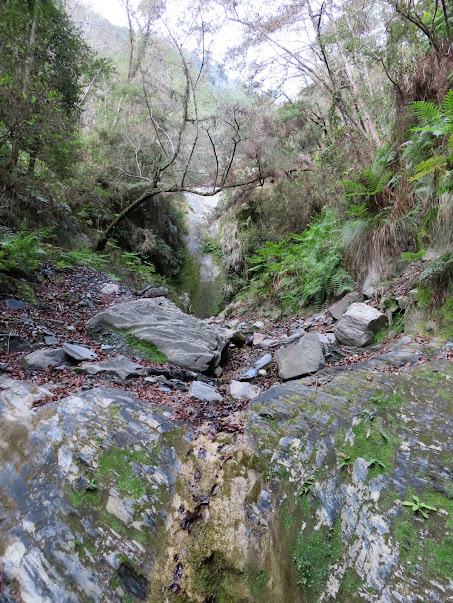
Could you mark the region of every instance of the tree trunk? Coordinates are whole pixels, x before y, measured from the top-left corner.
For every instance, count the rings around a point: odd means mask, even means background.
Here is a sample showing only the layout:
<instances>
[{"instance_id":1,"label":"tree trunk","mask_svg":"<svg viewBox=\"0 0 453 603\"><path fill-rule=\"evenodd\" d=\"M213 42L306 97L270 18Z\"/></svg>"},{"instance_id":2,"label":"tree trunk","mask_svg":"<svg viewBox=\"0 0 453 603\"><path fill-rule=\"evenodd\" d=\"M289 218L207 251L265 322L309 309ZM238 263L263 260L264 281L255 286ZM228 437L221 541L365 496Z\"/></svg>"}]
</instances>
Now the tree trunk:
<instances>
[{"instance_id":1,"label":"tree trunk","mask_svg":"<svg viewBox=\"0 0 453 603\"><path fill-rule=\"evenodd\" d=\"M103 251L112 233L118 224L124 220L127 216L127 215L146 201L152 198L162 191L159 189L153 189L146 192L130 204L121 212L114 219L103 232L97 242L95 247L95 251Z\"/></svg>"}]
</instances>

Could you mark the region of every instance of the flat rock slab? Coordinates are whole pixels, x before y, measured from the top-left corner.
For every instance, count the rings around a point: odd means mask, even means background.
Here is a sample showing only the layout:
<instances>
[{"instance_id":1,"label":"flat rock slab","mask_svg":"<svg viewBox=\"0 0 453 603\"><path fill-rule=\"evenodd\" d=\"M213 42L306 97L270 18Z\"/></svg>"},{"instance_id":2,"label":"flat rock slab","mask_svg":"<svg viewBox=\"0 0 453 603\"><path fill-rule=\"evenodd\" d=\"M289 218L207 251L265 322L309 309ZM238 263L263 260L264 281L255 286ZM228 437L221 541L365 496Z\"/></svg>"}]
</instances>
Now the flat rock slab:
<instances>
[{"instance_id":1,"label":"flat rock slab","mask_svg":"<svg viewBox=\"0 0 453 603\"><path fill-rule=\"evenodd\" d=\"M182 312L177 306L167 299L161 297L153 299L139 299L115 305L100 313L86 323L87 331L93 334L106 334L114 332L124 334L125 338L132 337L144 343L152 344L165 354L170 362L186 369L201 372L213 371L219 364L223 354L228 344L226 337L211 325L206 325L199 320Z\"/></svg>"},{"instance_id":2,"label":"flat rock slab","mask_svg":"<svg viewBox=\"0 0 453 603\"><path fill-rule=\"evenodd\" d=\"M96 353L92 350L79 345L67 343L63 343L62 347L65 353L72 358L77 361L85 361L94 360L98 357Z\"/></svg>"},{"instance_id":3,"label":"flat rock slab","mask_svg":"<svg viewBox=\"0 0 453 603\"><path fill-rule=\"evenodd\" d=\"M221 402L223 399L222 395L219 393L215 387L206 383L199 381L195 381L191 383L188 391L189 395L197 399L208 402Z\"/></svg>"},{"instance_id":4,"label":"flat rock slab","mask_svg":"<svg viewBox=\"0 0 453 603\"><path fill-rule=\"evenodd\" d=\"M51 366L58 366L64 363L68 359L65 352L61 347L56 349L40 349L25 356L21 359L21 363L24 368L30 370L44 370Z\"/></svg>"},{"instance_id":5,"label":"flat rock slab","mask_svg":"<svg viewBox=\"0 0 453 603\"><path fill-rule=\"evenodd\" d=\"M388 322L386 316L374 308L364 303L353 303L347 310L337 325L336 336L337 340L342 344L362 347L371 344L375 333Z\"/></svg>"},{"instance_id":6,"label":"flat rock slab","mask_svg":"<svg viewBox=\"0 0 453 603\"><path fill-rule=\"evenodd\" d=\"M85 363L76 368L77 372L92 375L101 374L115 376L125 379L135 377L139 377L148 375L148 369L132 361L126 357L121 355L102 362L96 363Z\"/></svg>"},{"instance_id":7,"label":"flat rock slab","mask_svg":"<svg viewBox=\"0 0 453 603\"><path fill-rule=\"evenodd\" d=\"M298 343L279 349L275 354L275 359L277 362L279 376L285 380L303 376L314 373L321 369L325 366L325 362L323 348L316 333L310 333L303 336Z\"/></svg>"}]
</instances>

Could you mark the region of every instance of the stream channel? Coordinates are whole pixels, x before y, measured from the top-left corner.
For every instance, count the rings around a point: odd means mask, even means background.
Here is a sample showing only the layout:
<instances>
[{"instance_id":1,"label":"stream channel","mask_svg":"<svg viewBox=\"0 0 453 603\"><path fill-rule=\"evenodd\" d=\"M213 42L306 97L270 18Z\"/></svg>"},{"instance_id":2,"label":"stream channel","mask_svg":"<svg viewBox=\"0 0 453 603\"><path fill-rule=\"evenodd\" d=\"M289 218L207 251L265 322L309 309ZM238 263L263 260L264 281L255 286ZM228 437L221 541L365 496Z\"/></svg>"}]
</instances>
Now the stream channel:
<instances>
[{"instance_id":1,"label":"stream channel","mask_svg":"<svg viewBox=\"0 0 453 603\"><path fill-rule=\"evenodd\" d=\"M182 276L183 289L189 294L191 301L191 313L200 318L206 318L217 314L221 309L224 296L224 288L225 276L221 258L214 253L205 253L203 249L205 240L217 242L219 238L219 223L217 219L211 223L210 218L220 199L220 193L212 197L199 195L192 193L184 193L187 205L186 226L187 227L186 242L188 256Z\"/></svg>"}]
</instances>

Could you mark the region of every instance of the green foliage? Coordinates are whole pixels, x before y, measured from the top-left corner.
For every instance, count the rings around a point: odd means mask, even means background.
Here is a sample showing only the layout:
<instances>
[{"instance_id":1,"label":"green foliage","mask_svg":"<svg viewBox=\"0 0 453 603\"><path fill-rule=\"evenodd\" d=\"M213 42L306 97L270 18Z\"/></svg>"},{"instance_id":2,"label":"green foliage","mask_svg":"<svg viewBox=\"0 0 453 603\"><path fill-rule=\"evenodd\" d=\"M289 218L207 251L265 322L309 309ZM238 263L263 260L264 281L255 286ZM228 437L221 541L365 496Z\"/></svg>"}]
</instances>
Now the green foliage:
<instances>
[{"instance_id":1,"label":"green foliage","mask_svg":"<svg viewBox=\"0 0 453 603\"><path fill-rule=\"evenodd\" d=\"M437 289L446 288L450 284L453 274L453 253L448 252L429 263L420 276L420 282Z\"/></svg>"},{"instance_id":2,"label":"green foliage","mask_svg":"<svg viewBox=\"0 0 453 603\"><path fill-rule=\"evenodd\" d=\"M211 254L215 255L220 258L222 257L222 245L219 243L211 239L206 239L203 244L203 253L206 254Z\"/></svg>"},{"instance_id":3,"label":"green foliage","mask_svg":"<svg viewBox=\"0 0 453 603\"><path fill-rule=\"evenodd\" d=\"M413 495L412 497L413 501L403 501L403 506L410 507L413 513L419 512L425 519L428 519L428 513L431 511L437 511L436 507L423 503L417 496Z\"/></svg>"},{"instance_id":4,"label":"green foliage","mask_svg":"<svg viewBox=\"0 0 453 603\"><path fill-rule=\"evenodd\" d=\"M356 180L343 180L341 183L345 189L346 197L360 197L358 196L372 197L383 191L385 187L389 186L389 182L392 177L392 172L386 172L382 174L371 169L364 169Z\"/></svg>"},{"instance_id":5,"label":"green foliage","mask_svg":"<svg viewBox=\"0 0 453 603\"><path fill-rule=\"evenodd\" d=\"M11 169L16 167L20 152L28 155L28 170L33 172L36 159L42 162L61 175L67 174L72 167L79 144L75 131L82 108L81 100L83 76L89 77L98 66L90 50L81 37L74 23L69 17L61 3L51 0L44 2L37 0L4 0L0 5L0 156L8 159L7 163Z\"/></svg>"},{"instance_id":6,"label":"green foliage","mask_svg":"<svg viewBox=\"0 0 453 603\"><path fill-rule=\"evenodd\" d=\"M427 252L423 249L422 249L415 253L409 252L402 252L401 257L401 261L408 262L415 261L423 258L426 253Z\"/></svg>"},{"instance_id":7,"label":"green foliage","mask_svg":"<svg viewBox=\"0 0 453 603\"><path fill-rule=\"evenodd\" d=\"M83 248L79 250L74 250L64 251L59 254L59 258L57 262L57 266L62 267L78 266L97 270L101 270L108 265L109 261L107 256L93 251L87 248Z\"/></svg>"},{"instance_id":8,"label":"green foliage","mask_svg":"<svg viewBox=\"0 0 453 603\"><path fill-rule=\"evenodd\" d=\"M8 273L24 273L28 275L36 269L41 261L45 259L47 255L47 251L42 244L42 240L46 233L34 231L36 232L27 233L23 227L17 234L6 230L0 239L0 271Z\"/></svg>"},{"instance_id":9,"label":"green foliage","mask_svg":"<svg viewBox=\"0 0 453 603\"><path fill-rule=\"evenodd\" d=\"M435 182L435 187L438 192L452 191L451 177L452 173L453 129L453 90L449 90L443 100L441 106L431 101L415 101L410 107L419 124L410 131L416 134L412 139L411 155L417 152L430 155L420 160L415 168L415 173L411 180L416 181L430 176Z\"/></svg>"},{"instance_id":10,"label":"green foliage","mask_svg":"<svg viewBox=\"0 0 453 603\"><path fill-rule=\"evenodd\" d=\"M316 492L314 486L316 482L316 477L314 476L308 476L304 481L300 488L299 492L299 496L302 496L309 493L316 497Z\"/></svg>"},{"instance_id":11,"label":"green foliage","mask_svg":"<svg viewBox=\"0 0 453 603\"><path fill-rule=\"evenodd\" d=\"M353 280L342 266L343 257L335 211L328 210L313 219L309 226L302 235L292 235L277 244L268 242L264 248L259 249L249 261L252 266L248 271L252 274L250 287L250 291L260 297L273 296L280 300L285 308L294 310L300 305L312 303L321 306L329 296L336 295L352 290L354 286Z\"/></svg>"}]
</instances>

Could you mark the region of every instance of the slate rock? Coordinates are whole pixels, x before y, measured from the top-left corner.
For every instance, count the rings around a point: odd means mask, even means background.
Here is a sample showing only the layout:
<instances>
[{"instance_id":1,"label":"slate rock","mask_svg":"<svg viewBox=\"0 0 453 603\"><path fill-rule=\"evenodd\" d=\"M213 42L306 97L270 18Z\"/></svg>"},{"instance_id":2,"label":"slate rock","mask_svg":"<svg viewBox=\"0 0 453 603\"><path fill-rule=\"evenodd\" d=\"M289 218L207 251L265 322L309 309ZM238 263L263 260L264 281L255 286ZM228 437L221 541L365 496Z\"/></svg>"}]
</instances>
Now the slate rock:
<instances>
[{"instance_id":1,"label":"slate rock","mask_svg":"<svg viewBox=\"0 0 453 603\"><path fill-rule=\"evenodd\" d=\"M63 343L62 347L65 353L72 358L77 361L87 361L96 359L98 357L96 353L92 350L79 345L67 343Z\"/></svg>"},{"instance_id":2,"label":"slate rock","mask_svg":"<svg viewBox=\"0 0 453 603\"><path fill-rule=\"evenodd\" d=\"M93 375L100 374L116 376L122 379L126 379L136 377L146 376L148 372L147 368L136 363L124 356L121 355L102 362L96 363L85 363L76 368L77 372Z\"/></svg>"},{"instance_id":3,"label":"slate rock","mask_svg":"<svg viewBox=\"0 0 453 603\"><path fill-rule=\"evenodd\" d=\"M260 394L260 390L257 386L244 382L233 380L230 384L229 388L230 394L235 400L239 401L243 401L250 400L256 397Z\"/></svg>"},{"instance_id":4,"label":"slate rock","mask_svg":"<svg viewBox=\"0 0 453 603\"><path fill-rule=\"evenodd\" d=\"M94 334L105 333L124 333L125 338L132 336L140 341L153 344L166 355L169 361L181 367L199 372L213 371L219 364L228 343L222 332L211 325L205 325L199 320L182 312L174 303L162 297L154 299L142 299L130 301L115 305L98 314L86 323L87 331Z\"/></svg>"},{"instance_id":5,"label":"slate rock","mask_svg":"<svg viewBox=\"0 0 453 603\"><path fill-rule=\"evenodd\" d=\"M316 333L310 333L303 336L298 343L280 349L276 352L275 357L278 367L279 376L285 380L303 376L314 373L323 368L325 364L323 349Z\"/></svg>"},{"instance_id":6,"label":"slate rock","mask_svg":"<svg viewBox=\"0 0 453 603\"><path fill-rule=\"evenodd\" d=\"M190 386L188 392L191 397L198 399L202 401L211 402L220 402L224 399L214 386L205 383L200 381L193 381Z\"/></svg>"},{"instance_id":7,"label":"slate rock","mask_svg":"<svg viewBox=\"0 0 453 603\"><path fill-rule=\"evenodd\" d=\"M51 366L58 366L64 363L67 358L66 354L62 348L52 349L53 350L45 349L38 350L27 355L21 359L21 363L24 368L30 370L44 370Z\"/></svg>"},{"instance_id":8,"label":"slate rock","mask_svg":"<svg viewBox=\"0 0 453 603\"><path fill-rule=\"evenodd\" d=\"M18 310L26 308L28 304L25 302L21 300L13 298L10 298L5 301L7 307L12 310Z\"/></svg>"},{"instance_id":9,"label":"slate rock","mask_svg":"<svg viewBox=\"0 0 453 603\"><path fill-rule=\"evenodd\" d=\"M382 327L386 325L387 321L386 316L374 308L364 303L353 303L347 310L337 325L336 336L339 343L361 347L372 343L374 334Z\"/></svg>"},{"instance_id":10,"label":"slate rock","mask_svg":"<svg viewBox=\"0 0 453 603\"><path fill-rule=\"evenodd\" d=\"M330 307L328 311L335 320L340 320L341 318L352 303L360 301L362 299L362 295L357 292L348 292L345 296Z\"/></svg>"}]
</instances>

